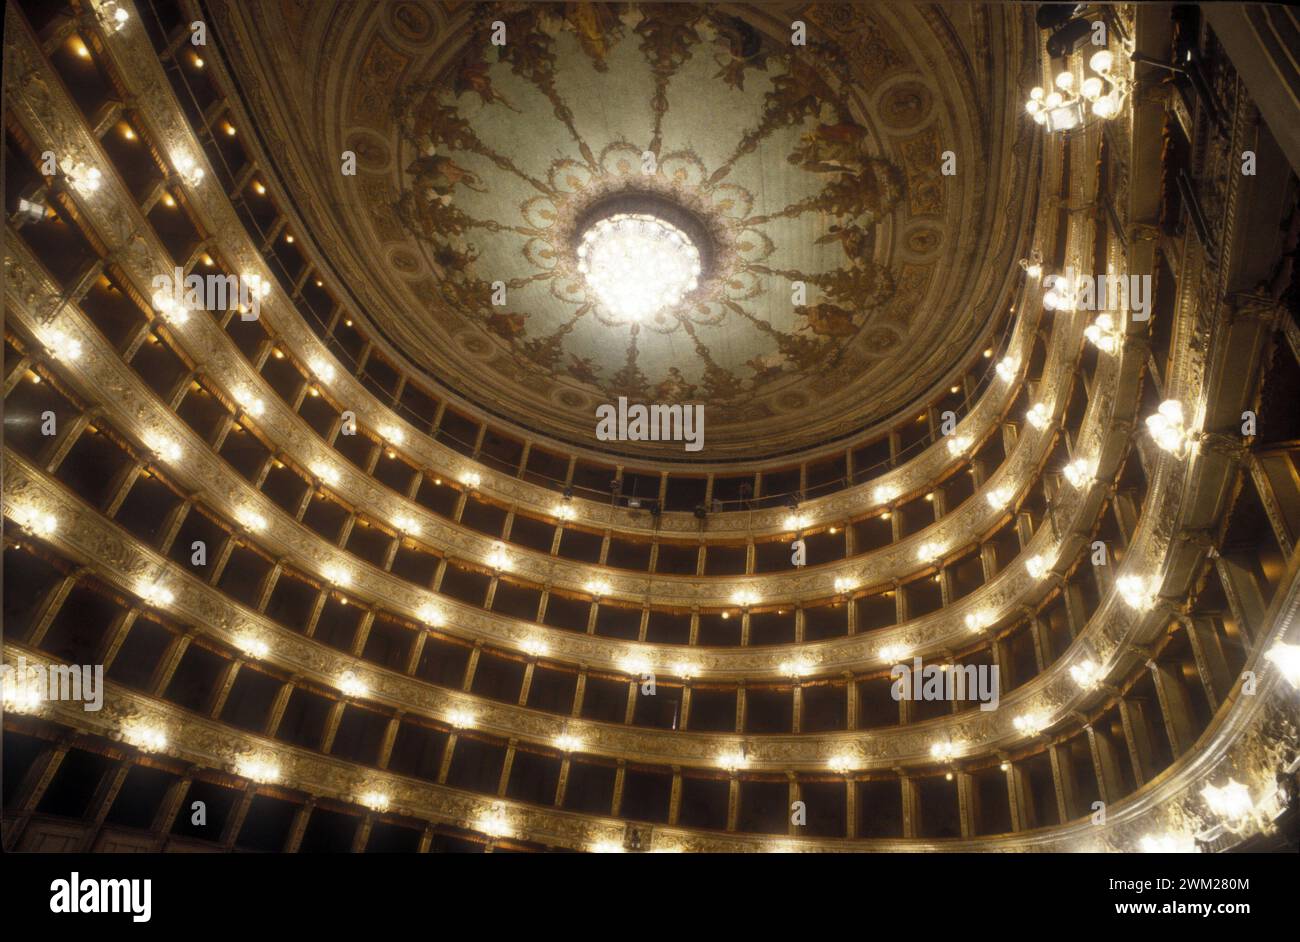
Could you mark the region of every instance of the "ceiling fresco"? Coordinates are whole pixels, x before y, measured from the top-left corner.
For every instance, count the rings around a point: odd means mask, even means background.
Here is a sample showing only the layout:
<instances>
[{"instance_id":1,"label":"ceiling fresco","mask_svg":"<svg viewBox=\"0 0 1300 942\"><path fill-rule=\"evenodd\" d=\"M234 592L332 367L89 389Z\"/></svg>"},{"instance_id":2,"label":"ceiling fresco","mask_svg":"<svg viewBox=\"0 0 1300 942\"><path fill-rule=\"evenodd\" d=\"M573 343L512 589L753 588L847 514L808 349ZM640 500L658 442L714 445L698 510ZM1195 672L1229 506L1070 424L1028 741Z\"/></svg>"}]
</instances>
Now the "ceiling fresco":
<instances>
[{"instance_id":1,"label":"ceiling fresco","mask_svg":"<svg viewBox=\"0 0 1300 942\"><path fill-rule=\"evenodd\" d=\"M300 205L312 244L356 298L386 355L400 359L473 408L580 446L594 448L594 409L621 396L648 402L704 402L709 429L704 461L810 447L888 418L934 387L982 342L1015 257L1016 222L1030 207L1027 145L989 136L991 106L951 79L954 69L987 84L995 72L988 32L1021 27L995 10L969 16L845 6L792 8L678 4L406 4L320 9L293 3L224 8L222 14L250 109L275 118L269 158ZM681 211L696 225L708 263L697 288L674 307L638 321L621 319L599 304L579 272L577 251L586 219L613 199L630 196ZM299 37L296 50L271 60L250 45L254 32L275 28ZM1004 172L946 176L939 169L944 151ZM323 171L336 147L355 151L361 172L353 180ZM807 45L790 43L794 16L807 25ZM991 217L990 236L977 245L969 234Z\"/></svg>"}]
</instances>

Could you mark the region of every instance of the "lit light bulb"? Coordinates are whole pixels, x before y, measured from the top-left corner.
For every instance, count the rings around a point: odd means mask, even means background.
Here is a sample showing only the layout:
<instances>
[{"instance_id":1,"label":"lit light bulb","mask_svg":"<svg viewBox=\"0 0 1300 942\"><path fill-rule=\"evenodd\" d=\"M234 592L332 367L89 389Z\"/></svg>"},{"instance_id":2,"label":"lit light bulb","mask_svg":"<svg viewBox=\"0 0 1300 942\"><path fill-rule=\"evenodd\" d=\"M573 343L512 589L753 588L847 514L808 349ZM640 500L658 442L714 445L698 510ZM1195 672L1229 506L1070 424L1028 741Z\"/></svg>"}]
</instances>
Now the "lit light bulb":
<instances>
[{"instance_id":1,"label":"lit light bulb","mask_svg":"<svg viewBox=\"0 0 1300 942\"><path fill-rule=\"evenodd\" d=\"M1082 97L1089 101L1095 101L1101 95L1104 85L1103 81L1096 77L1089 77L1082 83L1080 91Z\"/></svg>"},{"instance_id":2,"label":"lit light bulb","mask_svg":"<svg viewBox=\"0 0 1300 942\"><path fill-rule=\"evenodd\" d=\"M123 730L123 737L128 743L145 752L159 752L165 750L168 743L168 737L165 730L160 726L146 722L131 724Z\"/></svg>"},{"instance_id":3,"label":"lit light bulb","mask_svg":"<svg viewBox=\"0 0 1300 942\"><path fill-rule=\"evenodd\" d=\"M677 662L673 668L673 672L679 677L683 679L691 679L697 676L699 670L697 665L689 662Z\"/></svg>"},{"instance_id":4,"label":"lit light bulb","mask_svg":"<svg viewBox=\"0 0 1300 942\"><path fill-rule=\"evenodd\" d=\"M324 566L322 571L324 576L327 581L337 586L345 587L351 584L352 580L351 572L344 566L337 563L329 563Z\"/></svg>"},{"instance_id":5,"label":"lit light bulb","mask_svg":"<svg viewBox=\"0 0 1300 942\"><path fill-rule=\"evenodd\" d=\"M855 770L856 762L854 758L846 754L841 754L831 757L828 761L828 768L832 771L838 774L846 774Z\"/></svg>"},{"instance_id":6,"label":"lit light bulb","mask_svg":"<svg viewBox=\"0 0 1300 942\"><path fill-rule=\"evenodd\" d=\"M1047 725L1047 718L1041 713L1026 713L1013 719L1013 727L1024 736L1037 736Z\"/></svg>"},{"instance_id":7,"label":"lit light bulb","mask_svg":"<svg viewBox=\"0 0 1300 942\"><path fill-rule=\"evenodd\" d=\"M272 760L262 757L248 757L240 760L237 767L238 774L253 781L264 784L278 781L281 773L278 764Z\"/></svg>"},{"instance_id":8,"label":"lit light bulb","mask_svg":"<svg viewBox=\"0 0 1300 942\"><path fill-rule=\"evenodd\" d=\"M473 713L468 710L461 708L454 708L447 713L447 722L454 728L459 729L472 728L475 722L475 717Z\"/></svg>"},{"instance_id":9,"label":"lit light bulb","mask_svg":"<svg viewBox=\"0 0 1300 942\"><path fill-rule=\"evenodd\" d=\"M248 634L239 637L236 643L240 650L248 656L257 659L263 659L269 654L269 647L267 643L252 635Z\"/></svg>"},{"instance_id":10,"label":"lit light bulb","mask_svg":"<svg viewBox=\"0 0 1300 942\"><path fill-rule=\"evenodd\" d=\"M1003 485L990 491L986 494L986 498L991 507L995 509L1005 508L1010 501L1014 493L1012 489L1009 485Z\"/></svg>"},{"instance_id":11,"label":"lit light bulb","mask_svg":"<svg viewBox=\"0 0 1300 942\"><path fill-rule=\"evenodd\" d=\"M556 737L554 743L557 749L565 753L579 751L582 749L583 743L581 739L567 732Z\"/></svg>"},{"instance_id":12,"label":"lit light bulb","mask_svg":"<svg viewBox=\"0 0 1300 942\"><path fill-rule=\"evenodd\" d=\"M758 597L752 590L745 589L735 591L732 597L732 602L737 605L743 607L752 606L758 602Z\"/></svg>"},{"instance_id":13,"label":"lit light bulb","mask_svg":"<svg viewBox=\"0 0 1300 942\"><path fill-rule=\"evenodd\" d=\"M803 514L791 514L786 517L784 523L784 529L788 531L797 531L806 528L809 524L809 518Z\"/></svg>"},{"instance_id":14,"label":"lit light bulb","mask_svg":"<svg viewBox=\"0 0 1300 942\"><path fill-rule=\"evenodd\" d=\"M637 654L629 654L621 659L620 664L624 672L634 676L642 677L653 673L650 660L646 656Z\"/></svg>"},{"instance_id":15,"label":"lit light bulb","mask_svg":"<svg viewBox=\"0 0 1300 942\"><path fill-rule=\"evenodd\" d=\"M1088 690L1094 689L1100 681L1100 667L1090 659L1086 659L1070 667L1069 672L1072 678L1081 689Z\"/></svg>"},{"instance_id":16,"label":"lit light bulb","mask_svg":"<svg viewBox=\"0 0 1300 942\"><path fill-rule=\"evenodd\" d=\"M729 772L733 772L748 767L749 760L742 750L732 750L722 753L718 758L718 765L723 769Z\"/></svg>"},{"instance_id":17,"label":"lit light bulb","mask_svg":"<svg viewBox=\"0 0 1300 942\"><path fill-rule=\"evenodd\" d=\"M236 514L238 520L241 526L252 532L260 532L265 530L268 522L265 516L250 507L240 507Z\"/></svg>"},{"instance_id":18,"label":"lit light bulb","mask_svg":"<svg viewBox=\"0 0 1300 942\"><path fill-rule=\"evenodd\" d=\"M233 395L237 403L250 415L257 417L262 416L265 410L265 405L263 401L254 395L252 391L244 386L235 390Z\"/></svg>"},{"instance_id":19,"label":"lit light bulb","mask_svg":"<svg viewBox=\"0 0 1300 942\"><path fill-rule=\"evenodd\" d=\"M1074 75L1068 71L1062 71L1055 77L1055 85L1063 91L1068 91L1074 85Z\"/></svg>"},{"instance_id":20,"label":"lit light bulb","mask_svg":"<svg viewBox=\"0 0 1300 942\"><path fill-rule=\"evenodd\" d=\"M924 562L933 562L942 556L944 549L942 545L934 542L925 542L917 549L917 560Z\"/></svg>"},{"instance_id":21,"label":"lit light bulb","mask_svg":"<svg viewBox=\"0 0 1300 942\"><path fill-rule=\"evenodd\" d=\"M394 526L401 532L410 535L418 535L421 531L421 526L413 517L403 514L399 514L394 519Z\"/></svg>"},{"instance_id":22,"label":"lit light bulb","mask_svg":"<svg viewBox=\"0 0 1300 942\"><path fill-rule=\"evenodd\" d=\"M1044 429L1050 424L1051 416L1051 411L1047 404L1041 402L1035 404L1027 411L1026 416L1027 421L1035 428L1040 430Z\"/></svg>"},{"instance_id":23,"label":"lit light bulb","mask_svg":"<svg viewBox=\"0 0 1300 942\"><path fill-rule=\"evenodd\" d=\"M1033 555L1026 560L1026 569L1031 578L1038 579L1043 577L1050 568L1050 563L1043 555Z\"/></svg>"},{"instance_id":24,"label":"lit light bulb","mask_svg":"<svg viewBox=\"0 0 1300 942\"><path fill-rule=\"evenodd\" d=\"M930 749L930 754L933 759L944 762L950 761L955 755L957 750L955 744L949 741L934 742Z\"/></svg>"},{"instance_id":25,"label":"lit light bulb","mask_svg":"<svg viewBox=\"0 0 1300 942\"><path fill-rule=\"evenodd\" d=\"M1164 834L1162 835L1145 835L1139 842L1139 850L1143 853L1159 853L1163 854L1176 853L1194 853L1198 852L1194 839L1189 836L1180 834Z\"/></svg>"},{"instance_id":26,"label":"lit light bulb","mask_svg":"<svg viewBox=\"0 0 1300 942\"><path fill-rule=\"evenodd\" d=\"M1158 407L1157 412L1146 419L1147 428L1159 448L1181 457L1185 454L1193 438L1185 425L1183 408L1178 400L1167 400Z\"/></svg>"},{"instance_id":27,"label":"lit light bulb","mask_svg":"<svg viewBox=\"0 0 1300 942\"><path fill-rule=\"evenodd\" d=\"M424 603L417 611L417 616L423 623L431 626L437 628L443 627L445 623L445 617L439 607L432 603Z\"/></svg>"},{"instance_id":28,"label":"lit light bulb","mask_svg":"<svg viewBox=\"0 0 1300 942\"><path fill-rule=\"evenodd\" d=\"M794 678L798 678L807 675L812 669L812 665L806 660L802 658L797 658L784 661L780 664L778 670L780 674Z\"/></svg>"},{"instance_id":29,"label":"lit light bulb","mask_svg":"<svg viewBox=\"0 0 1300 942\"><path fill-rule=\"evenodd\" d=\"M963 434L950 436L947 442L947 447L951 455L955 457L964 453L970 446L972 442L972 438L970 435Z\"/></svg>"},{"instance_id":30,"label":"lit light bulb","mask_svg":"<svg viewBox=\"0 0 1300 942\"><path fill-rule=\"evenodd\" d=\"M856 587L856 581L848 577L835 577L833 584L834 590L838 595L850 591Z\"/></svg>"},{"instance_id":31,"label":"lit light bulb","mask_svg":"<svg viewBox=\"0 0 1300 942\"><path fill-rule=\"evenodd\" d=\"M1116 581L1116 589L1125 602L1131 607L1140 611L1147 610L1154 604L1155 598L1154 580L1131 574L1119 577Z\"/></svg>"},{"instance_id":32,"label":"lit light bulb","mask_svg":"<svg viewBox=\"0 0 1300 942\"><path fill-rule=\"evenodd\" d=\"M205 173L192 156L185 154L175 156L173 162L178 174L186 184L195 188L204 178Z\"/></svg>"},{"instance_id":33,"label":"lit light bulb","mask_svg":"<svg viewBox=\"0 0 1300 942\"><path fill-rule=\"evenodd\" d=\"M1113 64L1113 54L1108 50L1103 49L1093 54L1089 61L1089 68L1093 71L1100 74L1106 74L1111 68Z\"/></svg>"},{"instance_id":34,"label":"lit light bulb","mask_svg":"<svg viewBox=\"0 0 1300 942\"><path fill-rule=\"evenodd\" d=\"M1300 690L1300 645L1286 643L1279 641L1271 647L1265 656L1277 668L1284 678L1294 687Z\"/></svg>"},{"instance_id":35,"label":"lit light bulb","mask_svg":"<svg viewBox=\"0 0 1300 942\"><path fill-rule=\"evenodd\" d=\"M309 368L314 375L320 380L327 383L331 381L335 378L336 372L335 368L329 363L323 359L319 358L313 358L309 363Z\"/></svg>"},{"instance_id":36,"label":"lit light bulb","mask_svg":"<svg viewBox=\"0 0 1300 942\"><path fill-rule=\"evenodd\" d=\"M338 686L340 691L346 696L356 698L365 696L369 689L367 684L352 671L346 671L340 676Z\"/></svg>"},{"instance_id":37,"label":"lit light bulb","mask_svg":"<svg viewBox=\"0 0 1300 942\"><path fill-rule=\"evenodd\" d=\"M482 478L479 473L471 471L466 471L461 474L460 479L462 483L471 488L476 488L480 486Z\"/></svg>"},{"instance_id":38,"label":"lit light bulb","mask_svg":"<svg viewBox=\"0 0 1300 942\"><path fill-rule=\"evenodd\" d=\"M1084 329L1084 335L1086 339L1104 353L1113 354L1119 349L1122 337L1111 315L1102 313L1094 321Z\"/></svg>"},{"instance_id":39,"label":"lit light bulb","mask_svg":"<svg viewBox=\"0 0 1300 942\"><path fill-rule=\"evenodd\" d=\"M598 598L609 594L611 587L607 581L603 580L591 580L586 583L586 589L588 593Z\"/></svg>"},{"instance_id":40,"label":"lit light bulb","mask_svg":"<svg viewBox=\"0 0 1300 942\"><path fill-rule=\"evenodd\" d=\"M567 503L556 505L553 511L554 516L563 520L570 521L574 520L576 516L576 512L573 506Z\"/></svg>"},{"instance_id":41,"label":"lit light bulb","mask_svg":"<svg viewBox=\"0 0 1300 942\"><path fill-rule=\"evenodd\" d=\"M383 439L395 445L400 445L404 443L406 437L404 431L399 427L391 425L380 428L380 434Z\"/></svg>"},{"instance_id":42,"label":"lit light bulb","mask_svg":"<svg viewBox=\"0 0 1300 942\"><path fill-rule=\"evenodd\" d=\"M993 623L993 616L987 612L981 611L967 614L963 620L967 629L973 632L978 632L983 630Z\"/></svg>"},{"instance_id":43,"label":"lit light bulb","mask_svg":"<svg viewBox=\"0 0 1300 942\"><path fill-rule=\"evenodd\" d=\"M1235 822L1250 815L1254 809L1254 804L1247 786L1230 778L1228 783L1222 788L1207 784L1200 794L1214 814L1230 822Z\"/></svg>"},{"instance_id":44,"label":"lit light bulb","mask_svg":"<svg viewBox=\"0 0 1300 942\"><path fill-rule=\"evenodd\" d=\"M141 598L153 607L163 607L171 605L175 598L173 592L160 584L156 583L144 588L141 593Z\"/></svg>"},{"instance_id":45,"label":"lit light bulb","mask_svg":"<svg viewBox=\"0 0 1300 942\"><path fill-rule=\"evenodd\" d=\"M1063 474L1069 483L1076 488L1081 488L1092 482L1096 471L1095 462L1081 457L1067 464L1063 469Z\"/></svg>"},{"instance_id":46,"label":"lit light bulb","mask_svg":"<svg viewBox=\"0 0 1300 942\"><path fill-rule=\"evenodd\" d=\"M546 642L539 638L534 637L526 639L522 642L521 646L526 653L537 658L548 653L549 647Z\"/></svg>"},{"instance_id":47,"label":"lit light bulb","mask_svg":"<svg viewBox=\"0 0 1300 942\"><path fill-rule=\"evenodd\" d=\"M377 812L386 812L390 803L389 795L376 790L364 793L360 798L361 804Z\"/></svg>"},{"instance_id":48,"label":"lit light bulb","mask_svg":"<svg viewBox=\"0 0 1300 942\"><path fill-rule=\"evenodd\" d=\"M898 662L906 658L910 654L910 650L905 644L889 644L881 647L879 651L880 656L883 661L891 663Z\"/></svg>"},{"instance_id":49,"label":"lit light bulb","mask_svg":"<svg viewBox=\"0 0 1300 942\"><path fill-rule=\"evenodd\" d=\"M1009 382L1014 379L1019 368L1019 358L1012 355L1008 355L1001 360L995 367L996 372L1000 379L1004 381Z\"/></svg>"},{"instance_id":50,"label":"lit light bulb","mask_svg":"<svg viewBox=\"0 0 1300 942\"><path fill-rule=\"evenodd\" d=\"M313 462L310 466L310 470L313 475L323 482L332 486L337 486L340 480L340 472L333 466L324 462Z\"/></svg>"},{"instance_id":51,"label":"lit light bulb","mask_svg":"<svg viewBox=\"0 0 1300 942\"><path fill-rule=\"evenodd\" d=\"M888 504L897 498L899 494L898 487L891 485L882 485L876 487L873 492L873 502L877 504Z\"/></svg>"},{"instance_id":52,"label":"lit light bulb","mask_svg":"<svg viewBox=\"0 0 1300 942\"><path fill-rule=\"evenodd\" d=\"M1118 112L1119 108L1118 102L1112 95L1099 98L1092 103L1092 111L1098 117L1105 119L1111 118Z\"/></svg>"}]
</instances>

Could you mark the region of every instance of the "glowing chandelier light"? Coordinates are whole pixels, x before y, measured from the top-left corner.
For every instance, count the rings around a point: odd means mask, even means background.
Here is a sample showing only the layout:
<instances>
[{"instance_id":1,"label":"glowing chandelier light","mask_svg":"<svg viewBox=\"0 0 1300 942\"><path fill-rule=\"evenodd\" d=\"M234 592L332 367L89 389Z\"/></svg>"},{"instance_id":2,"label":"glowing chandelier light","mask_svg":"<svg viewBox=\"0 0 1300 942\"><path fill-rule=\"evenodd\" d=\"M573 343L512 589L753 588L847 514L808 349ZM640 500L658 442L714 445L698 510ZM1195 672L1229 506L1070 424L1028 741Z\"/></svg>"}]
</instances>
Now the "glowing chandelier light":
<instances>
[{"instance_id":1,"label":"glowing chandelier light","mask_svg":"<svg viewBox=\"0 0 1300 942\"><path fill-rule=\"evenodd\" d=\"M1114 54L1103 48L1089 58L1085 77L1078 83L1073 70L1067 69L1057 74L1054 81L1055 87L1050 91L1040 87L1033 87L1025 104L1026 111L1036 123L1045 127L1049 132L1068 131L1083 126L1090 117L1105 120L1112 119L1120 113L1128 93L1128 81L1114 71Z\"/></svg>"},{"instance_id":2,"label":"glowing chandelier light","mask_svg":"<svg viewBox=\"0 0 1300 942\"><path fill-rule=\"evenodd\" d=\"M654 215L641 213L618 213L595 222L584 232L577 250L579 260L578 269L597 300L613 316L622 320L640 321L674 306L697 287L702 268L699 249L681 229Z\"/></svg>"}]
</instances>

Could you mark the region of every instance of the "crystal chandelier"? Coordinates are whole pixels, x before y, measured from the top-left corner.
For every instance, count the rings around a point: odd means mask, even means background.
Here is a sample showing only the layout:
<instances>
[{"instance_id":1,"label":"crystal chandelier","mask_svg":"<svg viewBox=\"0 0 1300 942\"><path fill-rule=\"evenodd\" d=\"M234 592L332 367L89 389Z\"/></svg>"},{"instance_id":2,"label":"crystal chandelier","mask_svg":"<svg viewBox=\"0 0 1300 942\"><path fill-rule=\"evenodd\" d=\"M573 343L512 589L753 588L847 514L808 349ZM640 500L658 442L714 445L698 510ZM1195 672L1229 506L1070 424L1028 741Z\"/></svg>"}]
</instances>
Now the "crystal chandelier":
<instances>
[{"instance_id":1,"label":"crystal chandelier","mask_svg":"<svg viewBox=\"0 0 1300 942\"><path fill-rule=\"evenodd\" d=\"M701 270L700 252L694 242L680 229L657 216L643 213L618 213L596 221L583 234L577 250L579 269L596 300L616 319L639 321L673 307L697 286Z\"/></svg>"}]
</instances>

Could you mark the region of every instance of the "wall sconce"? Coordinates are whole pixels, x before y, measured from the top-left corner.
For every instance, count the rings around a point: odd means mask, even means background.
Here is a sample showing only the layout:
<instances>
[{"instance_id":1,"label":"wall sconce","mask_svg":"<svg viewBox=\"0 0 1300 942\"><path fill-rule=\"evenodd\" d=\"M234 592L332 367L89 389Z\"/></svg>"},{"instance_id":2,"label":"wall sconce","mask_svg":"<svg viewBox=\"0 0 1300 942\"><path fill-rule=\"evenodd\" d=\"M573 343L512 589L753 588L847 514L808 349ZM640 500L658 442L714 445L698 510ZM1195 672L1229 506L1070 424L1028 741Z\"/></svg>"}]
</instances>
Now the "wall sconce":
<instances>
[{"instance_id":1,"label":"wall sconce","mask_svg":"<svg viewBox=\"0 0 1300 942\"><path fill-rule=\"evenodd\" d=\"M1104 353L1113 354L1117 352L1123 340L1123 334L1116 325L1114 319L1110 314L1103 313L1098 315L1094 322L1084 329L1084 337Z\"/></svg>"},{"instance_id":2,"label":"wall sconce","mask_svg":"<svg viewBox=\"0 0 1300 942\"><path fill-rule=\"evenodd\" d=\"M846 754L841 754L831 757L828 761L828 768L833 772L840 774L850 774L856 769L856 761L853 757Z\"/></svg>"},{"instance_id":3,"label":"wall sconce","mask_svg":"<svg viewBox=\"0 0 1300 942\"><path fill-rule=\"evenodd\" d=\"M1004 485L989 491L986 495L986 499L990 506L995 509L1001 509L1006 507L1012 498L1014 493L1012 489L1009 485Z\"/></svg>"},{"instance_id":4,"label":"wall sconce","mask_svg":"<svg viewBox=\"0 0 1300 942\"><path fill-rule=\"evenodd\" d=\"M66 159L59 164L59 168L63 173L68 183L81 194L86 195L92 194L100 188L102 181L102 173L98 168Z\"/></svg>"},{"instance_id":5,"label":"wall sconce","mask_svg":"<svg viewBox=\"0 0 1300 942\"><path fill-rule=\"evenodd\" d=\"M1075 488L1082 488L1093 481L1096 469L1094 462L1084 458L1078 458L1066 465L1063 469L1063 474L1067 481Z\"/></svg>"},{"instance_id":6,"label":"wall sconce","mask_svg":"<svg viewBox=\"0 0 1300 942\"><path fill-rule=\"evenodd\" d=\"M995 368L996 373L1000 379L1007 382L1011 382L1015 377L1019 369L1020 363L1019 357L1014 355L1009 354L999 361Z\"/></svg>"},{"instance_id":7,"label":"wall sconce","mask_svg":"<svg viewBox=\"0 0 1300 942\"><path fill-rule=\"evenodd\" d=\"M1197 438L1196 433L1186 427L1182 404L1177 400L1170 399L1160 404L1156 413L1145 420L1148 430L1158 447L1180 458L1188 457Z\"/></svg>"},{"instance_id":8,"label":"wall sconce","mask_svg":"<svg viewBox=\"0 0 1300 942\"><path fill-rule=\"evenodd\" d=\"M1124 575L1116 579L1116 589L1125 602L1131 607L1139 611L1149 610L1155 602L1156 578L1133 575Z\"/></svg>"},{"instance_id":9,"label":"wall sconce","mask_svg":"<svg viewBox=\"0 0 1300 942\"><path fill-rule=\"evenodd\" d=\"M1042 276L1043 268L1043 257L1040 250L1033 249L1028 259L1023 258L1018 262L1029 278L1037 279Z\"/></svg>"},{"instance_id":10,"label":"wall sconce","mask_svg":"<svg viewBox=\"0 0 1300 942\"><path fill-rule=\"evenodd\" d=\"M722 754L718 758L718 766L727 771L733 773L741 769L747 768L749 764L749 760L745 753L743 746L739 748Z\"/></svg>"},{"instance_id":11,"label":"wall sconce","mask_svg":"<svg viewBox=\"0 0 1300 942\"><path fill-rule=\"evenodd\" d=\"M1038 713L1027 713L1013 719L1013 727L1023 735L1032 737L1042 732L1048 724L1045 715Z\"/></svg>"},{"instance_id":12,"label":"wall sconce","mask_svg":"<svg viewBox=\"0 0 1300 942\"><path fill-rule=\"evenodd\" d=\"M1273 663L1282 675L1284 679L1294 687L1300 690L1300 645L1290 644L1279 641L1273 645L1265 655L1266 659Z\"/></svg>"},{"instance_id":13,"label":"wall sconce","mask_svg":"<svg viewBox=\"0 0 1300 942\"><path fill-rule=\"evenodd\" d=\"M193 157L187 154L176 155L173 161L177 173L186 184L191 187L197 187L204 177L204 171Z\"/></svg>"},{"instance_id":14,"label":"wall sconce","mask_svg":"<svg viewBox=\"0 0 1300 942\"><path fill-rule=\"evenodd\" d=\"M1026 414L1026 418L1030 425L1039 430L1047 428L1051 421L1051 409L1046 403L1040 402L1032 405Z\"/></svg>"},{"instance_id":15,"label":"wall sconce","mask_svg":"<svg viewBox=\"0 0 1300 942\"><path fill-rule=\"evenodd\" d=\"M563 752L568 753L581 750L583 743L581 739L567 732L565 732L556 737L554 743L557 749Z\"/></svg>"},{"instance_id":16,"label":"wall sconce","mask_svg":"<svg viewBox=\"0 0 1300 942\"><path fill-rule=\"evenodd\" d=\"M475 722L475 717L473 713L468 710L461 708L454 708L447 713L446 721L454 728L459 729L471 728Z\"/></svg>"},{"instance_id":17,"label":"wall sconce","mask_svg":"<svg viewBox=\"0 0 1300 942\"><path fill-rule=\"evenodd\" d=\"M932 744L930 750L930 754L931 758L941 762L951 762L957 752L957 747L952 741L943 741Z\"/></svg>"},{"instance_id":18,"label":"wall sconce","mask_svg":"<svg viewBox=\"0 0 1300 942\"><path fill-rule=\"evenodd\" d=\"M1096 688L1100 682L1101 673L1100 668L1096 663L1088 658L1075 665L1072 665L1069 669L1070 676L1082 690L1091 690Z\"/></svg>"},{"instance_id":19,"label":"wall sconce","mask_svg":"<svg viewBox=\"0 0 1300 942\"><path fill-rule=\"evenodd\" d=\"M919 561L927 563L932 563L941 558L944 552L944 548L941 544L933 542L928 542L923 544L918 548L917 557Z\"/></svg>"},{"instance_id":20,"label":"wall sconce","mask_svg":"<svg viewBox=\"0 0 1300 942\"><path fill-rule=\"evenodd\" d=\"M369 690L368 685L356 675L354 671L348 670L340 676L338 686L341 692L348 697L357 698L365 696Z\"/></svg>"},{"instance_id":21,"label":"wall sconce","mask_svg":"<svg viewBox=\"0 0 1300 942\"><path fill-rule=\"evenodd\" d=\"M1026 561L1026 569L1031 577L1035 579L1040 579L1047 573L1054 561L1055 560L1048 560L1044 555L1035 555L1030 557Z\"/></svg>"},{"instance_id":22,"label":"wall sconce","mask_svg":"<svg viewBox=\"0 0 1300 942\"><path fill-rule=\"evenodd\" d=\"M1045 308L1055 311L1073 311L1077 303L1076 292L1076 286L1063 275L1053 275L1047 279L1045 283L1047 287L1042 299Z\"/></svg>"}]
</instances>

